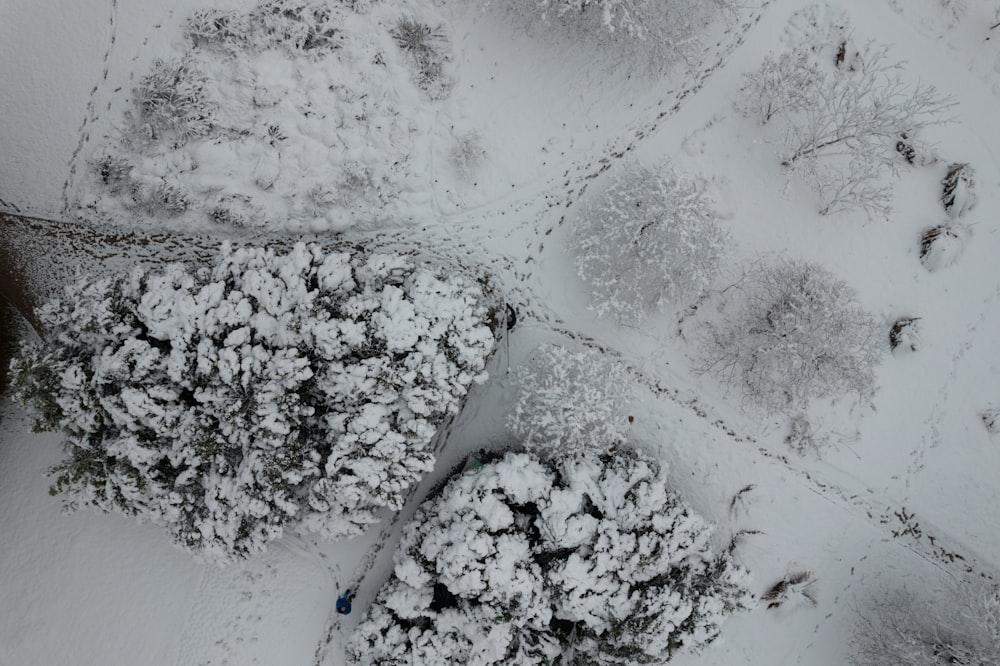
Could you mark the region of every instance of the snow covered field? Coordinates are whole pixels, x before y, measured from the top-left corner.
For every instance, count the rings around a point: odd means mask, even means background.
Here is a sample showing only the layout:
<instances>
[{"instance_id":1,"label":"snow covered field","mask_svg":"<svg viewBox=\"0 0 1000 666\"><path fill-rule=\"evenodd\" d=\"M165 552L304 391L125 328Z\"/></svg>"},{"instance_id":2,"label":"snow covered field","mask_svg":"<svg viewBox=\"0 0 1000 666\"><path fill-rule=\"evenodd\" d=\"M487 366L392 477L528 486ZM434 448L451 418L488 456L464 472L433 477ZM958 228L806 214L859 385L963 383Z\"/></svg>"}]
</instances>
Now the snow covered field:
<instances>
[{"instance_id":1,"label":"snow covered field","mask_svg":"<svg viewBox=\"0 0 1000 666\"><path fill-rule=\"evenodd\" d=\"M935 595L961 574L994 578L1000 561L1000 444L979 419L983 409L1000 404L994 343L1000 333L1000 235L997 231L1000 135L1000 34L990 35L994 7L985 0L969 0L957 18L937 0L849 0L819 5L827 16L847 15L855 43L884 42L909 84L931 84L955 99L954 122L929 129L940 163L901 169L888 219L868 219L859 211L822 217L811 189L785 173L767 132L732 108L744 76L801 34L801 0L767 0L714 27L701 60L657 77L510 17L503 4L384 2L371 21L410 13L441 23L452 44L453 90L445 100L421 98L399 53L388 84L415 119L406 192L383 227L350 231L356 240L488 268L519 311L520 325L489 363L490 381L472 389L463 410L442 436L443 452L402 513L349 542L328 544L309 537L287 537L249 563L222 569L197 563L151 526L85 511L65 518L42 473L59 459L59 435L31 435L20 408L4 407L0 454L0 664L333 665L344 663L343 643L387 577L400 528L426 493L475 450L505 445L504 417L514 399L510 374L542 342L588 345L626 363L637 387L631 439L669 463L673 487L715 525L719 548L738 530L756 530L737 551L759 594L790 572L812 571L816 600L735 616L723 626L721 639L699 655L679 655L677 664L841 664L858 606L883 589L905 587ZM815 261L847 281L887 331L899 317L920 317L922 342L914 354L882 355L872 406L817 404L809 416L830 441L821 456L796 454L785 443L789 415L766 416L741 409L739 395L693 369L698 320L669 310L633 328L595 317L566 246L575 216L629 158L651 164L663 159L708 178L736 252L721 283L734 279L742 262L783 257ZM99 195L86 165L119 130L130 92L156 59L176 57L182 47L182 22L202 1L161 2L0 0L0 146L0 210L58 218ZM931 273L919 262L920 234L947 219L937 196L949 162L969 162L978 173L979 203L965 218L972 234L956 264ZM34 276L43 291L78 264L99 270L102 259L60 243L34 254L54 253L51 272ZM470 132L479 136L481 159L467 171L454 168L453 149ZM331 614L337 593L357 584L356 612L346 618ZM213 230L246 241L266 233L264 228ZM230 0L212 6L247 9L254 2ZM731 504L735 493L752 484L741 503Z\"/></svg>"}]
</instances>

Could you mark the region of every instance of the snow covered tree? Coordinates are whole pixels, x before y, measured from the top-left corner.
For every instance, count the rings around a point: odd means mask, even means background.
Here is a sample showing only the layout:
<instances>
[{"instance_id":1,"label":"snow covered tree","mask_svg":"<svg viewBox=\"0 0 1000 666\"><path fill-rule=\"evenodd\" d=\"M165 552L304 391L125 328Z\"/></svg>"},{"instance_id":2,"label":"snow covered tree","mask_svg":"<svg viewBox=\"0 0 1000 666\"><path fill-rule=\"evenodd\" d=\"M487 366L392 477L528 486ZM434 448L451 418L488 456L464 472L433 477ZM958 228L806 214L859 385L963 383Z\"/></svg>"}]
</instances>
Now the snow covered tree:
<instances>
[{"instance_id":1,"label":"snow covered tree","mask_svg":"<svg viewBox=\"0 0 1000 666\"><path fill-rule=\"evenodd\" d=\"M620 363L610 360L598 351L589 349L574 351L558 345L544 345L537 350L530 360L516 371L514 383L517 399L507 419L508 430L526 447L547 455L561 455L582 451L603 451L626 440L628 427L627 409L632 390L627 368Z\"/></svg>"},{"instance_id":2,"label":"snow covered tree","mask_svg":"<svg viewBox=\"0 0 1000 666\"><path fill-rule=\"evenodd\" d=\"M805 408L810 399L853 393L866 400L874 393L874 369L879 359L881 331L874 317L862 309L852 288L819 265L800 261L785 260L773 265L759 265L750 270L732 289L724 304L722 321L708 323L707 334L701 337L701 356L704 370L716 372L726 383L740 387L745 403L773 412Z\"/></svg>"},{"instance_id":3,"label":"snow covered tree","mask_svg":"<svg viewBox=\"0 0 1000 666\"><path fill-rule=\"evenodd\" d=\"M570 245L579 274L592 288L592 308L601 316L612 316L620 322L635 323L642 321L651 311L663 309L669 303L682 304L710 286L728 253L728 236L720 226L704 178L679 174L667 165L654 169L634 162L616 176L594 204L584 210L573 229Z\"/></svg>"},{"instance_id":4,"label":"snow covered tree","mask_svg":"<svg viewBox=\"0 0 1000 666\"><path fill-rule=\"evenodd\" d=\"M64 431L68 457L53 469L55 492L67 492L69 506L90 505L148 520L165 527L181 546L212 559L229 560L260 552L287 527L302 527L332 538L357 535L385 509L400 509L407 489L434 465L429 445L439 423L457 409L470 384L485 380L484 365L494 343L487 304L478 283L457 275L444 277L395 255L324 253L318 245L297 244L287 255L257 248L232 249L225 245L217 265L194 274L178 264L156 273L140 269L127 276L75 284L37 312L47 339L26 342L12 365L14 394L34 409L36 429Z\"/></svg>"},{"instance_id":5,"label":"snow covered tree","mask_svg":"<svg viewBox=\"0 0 1000 666\"><path fill-rule=\"evenodd\" d=\"M598 17L603 27L610 32L623 31L631 37L646 38L649 27L647 21L655 12L658 5L665 4L656 0L535 0L540 8L546 9L551 8L559 16L572 12L577 14L592 13Z\"/></svg>"},{"instance_id":6,"label":"snow covered tree","mask_svg":"<svg viewBox=\"0 0 1000 666\"><path fill-rule=\"evenodd\" d=\"M660 71L676 63L694 60L700 55L701 37L707 25L728 13L738 9L738 4L730 0L523 0L530 8L537 9L542 21L568 26L577 34L588 38L601 47L623 50L627 56L650 67L653 71Z\"/></svg>"},{"instance_id":7,"label":"snow covered tree","mask_svg":"<svg viewBox=\"0 0 1000 666\"><path fill-rule=\"evenodd\" d=\"M557 16L561 17L574 14L591 16L599 21L600 25L610 33L621 32L631 38L643 40L661 38L669 36L656 30L664 26L669 18L675 22L676 37L682 36L676 24L686 24L682 17L696 15L700 5L717 9L730 7L734 4L728 0L711 0L698 3L687 0L671 0L667 2L660 0L532 0L544 11L550 10Z\"/></svg>"},{"instance_id":8,"label":"snow covered tree","mask_svg":"<svg viewBox=\"0 0 1000 666\"><path fill-rule=\"evenodd\" d=\"M950 590L945 599L933 603L907 591L890 591L873 598L858 616L852 642L853 653L847 657L853 666L882 666L886 664L897 666L991 666L1000 663L1000 586L965 582Z\"/></svg>"},{"instance_id":9,"label":"snow covered tree","mask_svg":"<svg viewBox=\"0 0 1000 666\"><path fill-rule=\"evenodd\" d=\"M712 529L667 487L664 469L635 450L624 450L596 458L578 455L547 463L528 453L512 453L451 480L438 496L426 501L406 528L394 560L394 572L349 642L348 653L356 664L403 664L663 664L679 652L700 649L718 636L723 618L754 603L744 584L746 573L725 554L714 554L709 544Z\"/></svg>"},{"instance_id":10,"label":"snow covered tree","mask_svg":"<svg viewBox=\"0 0 1000 666\"><path fill-rule=\"evenodd\" d=\"M888 47L869 43L861 48L848 66L841 66L844 57L841 53L830 59L818 58L823 52L811 44L800 45L774 58L769 56L757 71L747 75L738 106L747 114L767 123L780 118L779 139L783 164L802 176L820 194L822 215L859 207L870 215L887 214L891 201L891 189L885 182L885 174L896 174L899 164L896 149L900 136L916 137L923 128L946 121L944 114L955 102L941 95L933 86L907 86L902 77L903 64L888 61Z\"/></svg>"}]
</instances>

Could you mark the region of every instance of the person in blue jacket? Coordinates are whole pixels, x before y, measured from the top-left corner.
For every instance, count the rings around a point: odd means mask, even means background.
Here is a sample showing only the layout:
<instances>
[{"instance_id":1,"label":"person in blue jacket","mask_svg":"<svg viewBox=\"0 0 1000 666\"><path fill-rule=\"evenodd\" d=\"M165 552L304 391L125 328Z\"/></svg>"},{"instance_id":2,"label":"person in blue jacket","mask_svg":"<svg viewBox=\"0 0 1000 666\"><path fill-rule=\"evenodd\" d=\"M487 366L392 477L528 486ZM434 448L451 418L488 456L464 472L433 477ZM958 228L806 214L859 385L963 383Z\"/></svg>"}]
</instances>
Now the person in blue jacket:
<instances>
[{"instance_id":1,"label":"person in blue jacket","mask_svg":"<svg viewBox=\"0 0 1000 666\"><path fill-rule=\"evenodd\" d=\"M351 603L355 596L349 589L341 596L336 600L336 611L341 614L345 615L350 614L352 607Z\"/></svg>"}]
</instances>

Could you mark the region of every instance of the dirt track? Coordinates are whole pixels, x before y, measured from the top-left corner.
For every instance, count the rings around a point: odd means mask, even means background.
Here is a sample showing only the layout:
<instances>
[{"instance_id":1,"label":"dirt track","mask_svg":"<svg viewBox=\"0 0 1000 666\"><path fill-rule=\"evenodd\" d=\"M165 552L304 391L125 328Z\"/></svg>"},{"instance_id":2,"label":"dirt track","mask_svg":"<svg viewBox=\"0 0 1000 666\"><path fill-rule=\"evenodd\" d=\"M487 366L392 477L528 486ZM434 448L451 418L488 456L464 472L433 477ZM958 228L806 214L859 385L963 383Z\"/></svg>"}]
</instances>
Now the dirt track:
<instances>
[{"instance_id":1,"label":"dirt track","mask_svg":"<svg viewBox=\"0 0 1000 666\"><path fill-rule=\"evenodd\" d=\"M216 236L175 233L150 233L101 229L77 222L61 222L0 212L0 293L20 310L35 325L34 309L67 282L81 273L96 275L128 269L138 264L154 265L178 262L203 263L215 256L222 240Z\"/></svg>"}]
</instances>

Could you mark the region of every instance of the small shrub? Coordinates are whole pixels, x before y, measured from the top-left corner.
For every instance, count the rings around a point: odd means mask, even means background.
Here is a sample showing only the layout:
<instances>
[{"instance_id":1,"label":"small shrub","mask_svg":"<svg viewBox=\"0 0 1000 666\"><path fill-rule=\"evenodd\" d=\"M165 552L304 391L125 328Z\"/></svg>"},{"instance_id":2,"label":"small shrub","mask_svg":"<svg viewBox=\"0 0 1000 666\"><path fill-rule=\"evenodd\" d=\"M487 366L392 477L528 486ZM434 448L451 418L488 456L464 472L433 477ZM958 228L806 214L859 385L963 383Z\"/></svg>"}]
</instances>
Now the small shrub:
<instances>
[{"instance_id":1,"label":"small shrub","mask_svg":"<svg viewBox=\"0 0 1000 666\"><path fill-rule=\"evenodd\" d=\"M963 253L970 234L968 226L951 223L947 223L935 227L924 233L921 237L919 259L926 269L933 272L943 269L956 263Z\"/></svg>"},{"instance_id":2,"label":"small shrub","mask_svg":"<svg viewBox=\"0 0 1000 666\"><path fill-rule=\"evenodd\" d=\"M244 47L248 44L251 27L246 15L234 10L205 9L195 11L189 18L185 27L185 34L196 47L218 47L230 49Z\"/></svg>"},{"instance_id":3,"label":"small shrub","mask_svg":"<svg viewBox=\"0 0 1000 666\"><path fill-rule=\"evenodd\" d=\"M762 531L754 529L740 529L732 535L725 551L731 555L739 549L741 545L745 543L748 537L765 534Z\"/></svg>"},{"instance_id":4,"label":"small shrub","mask_svg":"<svg viewBox=\"0 0 1000 666\"><path fill-rule=\"evenodd\" d=\"M272 48L281 48L294 55L317 57L329 54L341 47L341 18L335 6L298 0L265 0L249 13L227 10L210 9L196 11L187 21L185 33L195 47L214 48L232 52L241 48L257 52Z\"/></svg>"},{"instance_id":5,"label":"small shrub","mask_svg":"<svg viewBox=\"0 0 1000 666\"><path fill-rule=\"evenodd\" d=\"M119 196L133 192L134 183L131 174L133 165L129 159L117 154L105 154L90 163L91 167L101 181L108 189L111 194Z\"/></svg>"},{"instance_id":6,"label":"small shrub","mask_svg":"<svg viewBox=\"0 0 1000 666\"><path fill-rule=\"evenodd\" d=\"M169 133L180 143L196 136L204 135L212 131L214 106L207 98L205 92L206 79L189 58L171 61L155 60L150 74L143 78L133 92L133 96L138 115L133 118L154 141Z\"/></svg>"},{"instance_id":7,"label":"small shrub","mask_svg":"<svg viewBox=\"0 0 1000 666\"><path fill-rule=\"evenodd\" d=\"M458 138L451 152L451 161L458 175L464 179L471 179L482 165L486 154L482 144L482 137L477 131L471 131Z\"/></svg>"},{"instance_id":8,"label":"small shrub","mask_svg":"<svg viewBox=\"0 0 1000 666\"><path fill-rule=\"evenodd\" d=\"M344 163L341 179L336 185L340 203L348 207L366 203L376 203L379 199L378 185L372 168L362 163L354 161ZM320 207L323 201L327 200L328 193L323 187L318 189L314 188L312 192L316 196L311 200Z\"/></svg>"},{"instance_id":9,"label":"small shrub","mask_svg":"<svg viewBox=\"0 0 1000 666\"><path fill-rule=\"evenodd\" d=\"M735 493L730 502L730 513L734 515L744 512L750 501L750 495L756 488L756 484L748 484Z\"/></svg>"},{"instance_id":10,"label":"small shrub","mask_svg":"<svg viewBox=\"0 0 1000 666\"><path fill-rule=\"evenodd\" d=\"M936 163L939 159L932 147L916 138L911 133L901 132L896 142L896 151L903 159L908 164L912 166L927 166Z\"/></svg>"},{"instance_id":11,"label":"small shrub","mask_svg":"<svg viewBox=\"0 0 1000 666\"><path fill-rule=\"evenodd\" d=\"M889 336L890 350L894 352L914 352L919 349L921 341L919 322L920 317L904 317L897 320L890 329Z\"/></svg>"},{"instance_id":12,"label":"small shrub","mask_svg":"<svg viewBox=\"0 0 1000 666\"><path fill-rule=\"evenodd\" d=\"M448 96L455 82L445 73L445 65L451 60L449 43L441 25L434 28L411 17L401 17L390 33L399 47L411 60L416 69L416 85L427 94L431 100L439 100Z\"/></svg>"},{"instance_id":13,"label":"small shrub","mask_svg":"<svg viewBox=\"0 0 1000 666\"><path fill-rule=\"evenodd\" d=\"M942 182L942 188L941 201L947 213L953 219L960 217L975 207L977 200L977 183L974 170L968 164L960 163L954 163L949 165L946 175Z\"/></svg>"},{"instance_id":14,"label":"small shrub","mask_svg":"<svg viewBox=\"0 0 1000 666\"><path fill-rule=\"evenodd\" d=\"M219 202L211 209L210 218L217 224L236 228L255 226L258 220L257 212L250 198L242 195L229 195L221 198Z\"/></svg>"},{"instance_id":15,"label":"small shrub","mask_svg":"<svg viewBox=\"0 0 1000 666\"><path fill-rule=\"evenodd\" d=\"M753 608L754 600L744 585L747 574L728 553L713 553L710 526L670 489L663 470L652 460L632 450L590 459L565 458L545 461L527 453L508 453L499 460L479 465L450 480L437 496L424 502L403 530L392 573L347 644L349 663L503 666L554 664L665 664L676 654L697 651L718 637L728 615Z\"/></svg>"},{"instance_id":16,"label":"small shrub","mask_svg":"<svg viewBox=\"0 0 1000 666\"><path fill-rule=\"evenodd\" d=\"M834 63L837 68L849 72L855 72L861 64L860 61L861 53L850 38L844 38L839 43L834 56Z\"/></svg>"},{"instance_id":17,"label":"small shrub","mask_svg":"<svg viewBox=\"0 0 1000 666\"><path fill-rule=\"evenodd\" d=\"M261 35L261 41L268 44L281 47L295 54L307 55L316 57L325 55L339 48L341 37L340 32L341 20L334 6L323 3L312 3L301 0L270 0L263 3L249 15L249 21Z\"/></svg>"},{"instance_id":18,"label":"small shrub","mask_svg":"<svg viewBox=\"0 0 1000 666\"><path fill-rule=\"evenodd\" d=\"M953 587L940 599L930 600L905 590L880 590L859 610L851 643L853 650L847 661L853 666L992 666L1000 663L1000 587L989 581L963 581Z\"/></svg>"},{"instance_id":19,"label":"small shrub","mask_svg":"<svg viewBox=\"0 0 1000 666\"><path fill-rule=\"evenodd\" d=\"M186 211L189 205L189 196L183 189L176 185L170 183L164 179L155 179L151 182L145 183L133 194L137 207L141 208L150 216L161 214L169 216L176 216Z\"/></svg>"},{"instance_id":20,"label":"small shrub","mask_svg":"<svg viewBox=\"0 0 1000 666\"><path fill-rule=\"evenodd\" d=\"M827 444L827 440L812 424L806 414L800 413L791 417L789 425L789 432L785 439L785 443L799 455L816 454Z\"/></svg>"},{"instance_id":21,"label":"small shrub","mask_svg":"<svg viewBox=\"0 0 1000 666\"><path fill-rule=\"evenodd\" d=\"M982 421L988 432L992 435L1000 433L1000 408L990 407L981 412L980 416Z\"/></svg>"},{"instance_id":22,"label":"small shrub","mask_svg":"<svg viewBox=\"0 0 1000 666\"><path fill-rule=\"evenodd\" d=\"M798 598L803 600L815 607L817 603L815 592L815 579L812 573L807 570L790 574L770 587L759 599L767 603L767 608L772 609L780 607L785 604Z\"/></svg>"}]
</instances>

